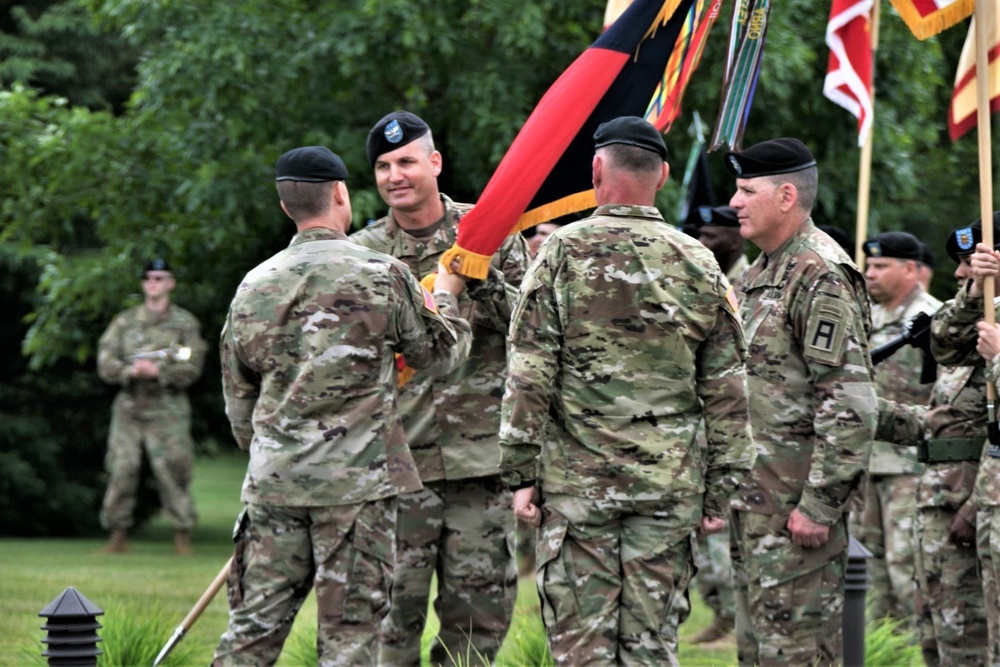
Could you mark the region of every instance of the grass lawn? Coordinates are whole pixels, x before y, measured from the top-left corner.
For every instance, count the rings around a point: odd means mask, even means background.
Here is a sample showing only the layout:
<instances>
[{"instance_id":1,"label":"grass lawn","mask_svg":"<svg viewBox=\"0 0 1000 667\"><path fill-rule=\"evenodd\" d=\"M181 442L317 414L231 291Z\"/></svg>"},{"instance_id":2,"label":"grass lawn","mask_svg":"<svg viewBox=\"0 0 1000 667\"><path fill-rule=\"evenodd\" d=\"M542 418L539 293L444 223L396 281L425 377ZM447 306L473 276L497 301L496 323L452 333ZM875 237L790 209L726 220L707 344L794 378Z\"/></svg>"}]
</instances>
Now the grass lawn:
<instances>
[{"instance_id":1,"label":"grass lawn","mask_svg":"<svg viewBox=\"0 0 1000 667\"><path fill-rule=\"evenodd\" d=\"M131 550L122 556L99 553L105 539L0 539L0 614L5 632L0 633L0 665L45 665L43 619L37 614L70 585L105 612L97 620L105 627L98 632L107 641L97 646L109 650L113 629L124 635L139 635L154 657L232 553L232 525L241 507L239 495L246 459L237 454L198 461L193 489L200 523L193 533L194 556L185 559L174 555L171 529L160 517L130 536ZM541 665L545 651L537 646L544 641L533 583L521 586L514 623L497 660L497 665ZM207 664L227 621L227 605L224 588L163 665ZM701 667L735 665L735 649L706 651L684 644L683 640L711 622L711 612L695 598L692 615L681 629L680 664ZM315 601L311 596L298 618L279 665L296 666L316 661L312 645L316 616ZM431 617L425 636L425 647L437 624ZM102 655L101 664L125 664L129 661L114 663Z\"/></svg>"}]
</instances>

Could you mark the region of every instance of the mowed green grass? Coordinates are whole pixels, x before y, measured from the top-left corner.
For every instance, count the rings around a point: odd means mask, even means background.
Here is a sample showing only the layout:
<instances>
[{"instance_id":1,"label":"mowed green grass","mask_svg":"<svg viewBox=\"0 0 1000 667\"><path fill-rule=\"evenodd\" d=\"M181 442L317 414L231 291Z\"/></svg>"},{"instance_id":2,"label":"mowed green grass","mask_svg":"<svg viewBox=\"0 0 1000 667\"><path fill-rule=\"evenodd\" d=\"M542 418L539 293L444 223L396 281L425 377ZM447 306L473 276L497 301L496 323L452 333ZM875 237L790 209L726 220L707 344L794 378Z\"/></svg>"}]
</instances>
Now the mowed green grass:
<instances>
[{"instance_id":1,"label":"mowed green grass","mask_svg":"<svg viewBox=\"0 0 1000 667\"><path fill-rule=\"evenodd\" d=\"M233 524L241 508L239 494L245 468L245 455L238 453L197 461L194 492L200 523L193 533L194 556L185 559L174 555L171 528L159 517L130 536L130 552L118 556L100 553L105 539L0 539L0 634L0 665L43 665L44 619L37 614L70 585L105 612L97 620L105 626L120 622L145 634L158 651L165 639L178 626L231 555ZM521 584L514 621L497 659L498 666L545 665L546 651L533 580ZM182 661L167 659L163 665L208 664L219 636L226 629L228 609L224 587L181 642L185 651ZM735 664L735 649L701 650L683 641L711 622L711 612L695 596L693 613L681 629L680 664L709 667ZM315 635L316 607L311 595L300 613L279 665L294 666L316 663L311 644ZM425 650L438 624L431 611L424 637ZM483 664L472 656L459 656L461 665Z\"/></svg>"}]
</instances>

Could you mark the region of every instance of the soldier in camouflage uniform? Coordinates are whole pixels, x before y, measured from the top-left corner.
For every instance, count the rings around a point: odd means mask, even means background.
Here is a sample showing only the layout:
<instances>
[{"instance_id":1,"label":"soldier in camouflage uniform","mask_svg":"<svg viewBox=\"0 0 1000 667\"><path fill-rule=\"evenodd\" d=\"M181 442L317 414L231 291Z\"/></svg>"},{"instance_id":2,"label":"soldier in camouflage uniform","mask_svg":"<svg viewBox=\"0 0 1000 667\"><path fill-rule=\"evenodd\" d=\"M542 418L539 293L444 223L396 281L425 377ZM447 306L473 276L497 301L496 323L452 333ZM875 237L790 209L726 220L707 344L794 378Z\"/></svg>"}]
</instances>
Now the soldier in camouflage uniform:
<instances>
[{"instance_id":1,"label":"soldier in camouflage uniform","mask_svg":"<svg viewBox=\"0 0 1000 667\"><path fill-rule=\"evenodd\" d=\"M864 513L852 513L852 529L873 555L866 561L870 581L867 596L867 610L871 618L878 619L888 616L910 623L914 620L914 527L917 487L924 465L919 462L915 448L884 441L875 441L872 447ZM865 276L869 293L875 303L872 309L873 331L870 341L873 349L904 335L907 323L921 312L932 316L942 303L925 292L920 281L919 265L923 256L922 244L914 235L892 230L864 241L863 247L867 260ZM928 405L934 383L920 384L925 352L915 346L906 345L876 367L875 382L878 396L907 405Z\"/></svg>"},{"instance_id":2,"label":"soldier in camouflage uniform","mask_svg":"<svg viewBox=\"0 0 1000 667\"><path fill-rule=\"evenodd\" d=\"M954 274L960 285L956 298L944 304L932 318L932 351L937 361L948 366L939 370L929 407L887 402L880 398L879 439L917 446L919 459L926 464L917 489L915 564L917 591L917 622L925 664L948 666L988 664L986 615L976 553L976 507L973 493L979 459L983 451L986 433L985 373L981 356L976 352L977 322L983 315L982 278L973 279L970 257L982 234L977 224L961 227L948 235L947 253L959 264Z\"/></svg>"},{"instance_id":3,"label":"soldier in camouflage uniform","mask_svg":"<svg viewBox=\"0 0 1000 667\"><path fill-rule=\"evenodd\" d=\"M420 664L420 647L433 575L437 573L437 594L433 605L441 624L430 653L435 665L453 656L479 655L491 660L500 647L513 614L517 577L513 546L515 527L510 512L510 494L499 478L497 441L500 402L506 369L505 328L486 315L484 308L465 295L458 305L473 329L473 344L467 363L448 376L436 377L417 373L400 391L400 411L407 438L425 488L400 497L397 554L392 601L380 652L381 663L400 667ZM437 179L443 163L427 123L410 112L400 111L388 114L372 126L365 149L381 195L390 210L386 216L351 236L353 242L388 254L404 262L419 280L435 272L440 256L455 244L459 221L472 206L456 203L438 191ZM493 258L493 264L512 284L519 284L528 260L526 245L518 234L508 239Z\"/></svg>"},{"instance_id":4,"label":"soldier in camouflage uniform","mask_svg":"<svg viewBox=\"0 0 1000 667\"><path fill-rule=\"evenodd\" d=\"M109 478L100 518L103 527L112 533L105 550L108 554L127 551L127 530L132 526L144 448L157 484L161 506L175 533L175 549L181 555L191 555L190 532L196 522L196 514L190 492L193 470L194 446L190 431L191 409L185 390L199 378L203 368L207 346L200 334L200 325L192 314L171 303L170 294L175 286L174 276L165 260L157 258L145 265L142 275L144 303L118 314L100 339L97 364L99 376L104 382L122 387L114 400L105 465Z\"/></svg>"},{"instance_id":5,"label":"soldier in camouflage uniform","mask_svg":"<svg viewBox=\"0 0 1000 667\"><path fill-rule=\"evenodd\" d=\"M735 626L735 602L730 554L730 540L727 530L716 533L699 535L697 555L695 559L697 570L694 582L702 598L714 613L712 623L689 639L691 644L702 644L724 639L730 640ZM749 265L744 249L745 243L739 231L739 223L735 212L730 206L702 207L697 208L701 223L697 235L698 240L710 250L736 293L740 293L744 274Z\"/></svg>"},{"instance_id":6,"label":"soldier in camouflage uniform","mask_svg":"<svg viewBox=\"0 0 1000 667\"><path fill-rule=\"evenodd\" d=\"M986 609L988 632L988 665L1000 665L1000 449L993 443L987 443L980 464L974 493L977 509L977 549ZM996 387L1000 386L1000 323L978 322L979 336L977 350L987 363L986 376ZM981 276L993 276L995 285L1000 265L1000 253L980 243L971 259L971 265L975 274ZM994 214L994 228L1000 226L1000 211Z\"/></svg>"},{"instance_id":7,"label":"soldier in camouflage uniform","mask_svg":"<svg viewBox=\"0 0 1000 667\"><path fill-rule=\"evenodd\" d=\"M348 173L341 159L324 147L304 147L287 152L277 161L276 180L282 207L298 229L289 246L248 273L236 292L220 339L225 406L237 444L251 455L241 497L246 505L235 530L235 558L228 578L229 624L216 649L214 665L274 664L309 589L315 587L318 611L317 650L320 665L374 665L380 624L389 607L397 494L420 489L420 481L398 416L394 351L404 353L411 367L447 372L465 359L471 338L468 323L459 317L456 297L464 289L460 277L440 275L433 299L400 261L349 242L345 234L351 223L351 205L345 181Z\"/></svg>"},{"instance_id":8,"label":"soldier in camouflage uniform","mask_svg":"<svg viewBox=\"0 0 1000 667\"><path fill-rule=\"evenodd\" d=\"M655 194L667 179L666 150L660 133L642 118L622 117L601 125L596 132L593 180L598 207L590 218L561 227L543 246L521 288L510 328L510 363L501 422L501 468L514 493L514 513L540 527L537 552L537 582L549 647L557 664L677 665L677 626L688 616L695 533L722 530L729 497L753 462L753 446L748 421L743 339L732 291L708 249L667 224L654 206ZM696 438L704 418L706 439Z\"/></svg>"},{"instance_id":9,"label":"soldier in camouflage uniform","mask_svg":"<svg viewBox=\"0 0 1000 667\"><path fill-rule=\"evenodd\" d=\"M747 369L757 459L752 473L744 481L732 505L733 563L737 597L737 640L740 665L833 665L841 661L843 592L848 540L846 520L850 504L861 494L877 417L868 344L870 313L862 276L838 243L816 228L810 216L819 183L815 160L806 146L796 139L784 138L761 142L740 153L726 152L726 167L736 178L737 191L729 202L739 216L742 235L763 250L744 276L741 312L749 350Z\"/></svg>"}]
</instances>

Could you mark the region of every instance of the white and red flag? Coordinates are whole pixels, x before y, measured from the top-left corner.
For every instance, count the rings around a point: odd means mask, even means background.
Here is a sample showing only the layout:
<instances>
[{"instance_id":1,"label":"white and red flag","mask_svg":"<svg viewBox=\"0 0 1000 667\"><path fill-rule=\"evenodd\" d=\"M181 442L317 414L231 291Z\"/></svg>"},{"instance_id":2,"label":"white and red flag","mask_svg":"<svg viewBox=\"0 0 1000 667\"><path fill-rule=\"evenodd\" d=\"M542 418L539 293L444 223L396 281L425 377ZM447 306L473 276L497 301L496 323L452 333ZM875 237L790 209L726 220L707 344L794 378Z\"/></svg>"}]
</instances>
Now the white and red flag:
<instances>
[{"instance_id":1,"label":"white and red flag","mask_svg":"<svg viewBox=\"0 0 1000 667\"><path fill-rule=\"evenodd\" d=\"M833 0L826 35L826 42L830 50L823 92L825 96L854 115L858 121L859 145L863 145L870 132L873 116L872 88L873 74L873 57L871 23L874 0Z\"/></svg>"}]
</instances>

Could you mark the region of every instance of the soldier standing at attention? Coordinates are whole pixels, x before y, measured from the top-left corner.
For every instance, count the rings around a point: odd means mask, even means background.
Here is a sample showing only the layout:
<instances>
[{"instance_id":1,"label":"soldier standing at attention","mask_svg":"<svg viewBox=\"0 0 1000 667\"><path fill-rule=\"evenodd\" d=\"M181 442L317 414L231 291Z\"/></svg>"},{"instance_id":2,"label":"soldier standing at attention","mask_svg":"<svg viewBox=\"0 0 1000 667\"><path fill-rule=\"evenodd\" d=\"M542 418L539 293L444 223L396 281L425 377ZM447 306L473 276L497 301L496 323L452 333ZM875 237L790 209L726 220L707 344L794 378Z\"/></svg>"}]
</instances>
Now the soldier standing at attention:
<instances>
[{"instance_id":1,"label":"soldier standing at attention","mask_svg":"<svg viewBox=\"0 0 1000 667\"><path fill-rule=\"evenodd\" d=\"M514 492L514 514L539 526L537 578L548 644L557 664L677 665L677 627L690 613L687 588L693 573L693 535L722 530L730 496L753 463L753 445L748 420L743 338L733 293L709 250L666 223L654 205L655 194L667 180L666 148L660 133L642 118L622 117L603 124L596 131L592 176L598 207L590 218L561 227L542 246L518 294L509 334L511 352L501 425L501 470ZM697 437L703 419L706 438Z\"/></svg>"},{"instance_id":2,"label":"soldier standing at attention","mask_svg":"<svg viewBox=\"0 0 1000 667\"><path fill-rule=\"evenodd\" d=\"M221 337L222 378L226 409L237 444L250 454L242 495L245 507L237 523L234 560L228 581L229 626L217 645L213 665L274 664L307 592L315 587L318 610L317 649L319 665L374 665L379 629L390 603L389 586L394 555L397 494L421 488L397 412L395 352L404 353L411 367L446 372L465 359L470 341L469 324L459 317L456 297L465 287L460 276L439 274L433 298L398 260L351 243L345 235L353 219L343 160L324 147L312 146L287 151L277 162L276 185L282 208L295 223L297 231L289 246L249 272L236 291Z\"/></svg>"},{"instance_id":3,"label":"soldier standing at attention","mask_svg":"<svg viewBox=\"0 0 1000 667\"><path fill-rule=\"evenodd\" d=\"M513 545L515 526L510 511L510 493L499 477L497 440L500 404L506 372L505 329L489 316L486 308L465 295L460 300L461 311L472 326L473 342L468 361L450 375L437 377L418 373L400 389L400 414L424 488L400 496L397 532L397 560L393 578L392 607L387 618L379 662L395 667L419 666L421 641L433 574L437 573L437 595L433 605L442 626L431 648L432 663L448 662L448 656L476 655L491 660L496 654L508 628L516 595L517 577ZM454 202L439 191L437 180L443 165L427 123L412 113L398 110L378 120L369 133L365 152L374 171L379 193L390 208L386 216L351 236L352 241L402 260L419 280L436 271L439 257L455 243L460 219L472 206ZM509 284L519 284L529 258L523 238L516 234L506 240L491 262Z\"/></svg>"},{"instance_id":4,"label":"soldier standing at attention","mask_svg":"<svg viewBox=\"0 0 1000 667\"><path fill-rule=\"evenodd\" d=\"M954 275L960 286L955 298L945 303L934 316L931 327L931 349L938 362L947 366L939 370L929 407L880 401L879 438L918 447L918 459L926 464L916 492L915 567L917 592L917 625L925 663L935 667L988 665L986 609L977 559L977 499L974 494L979 461L984 452L987 434L986 377L983 358L977 351L977 325L984 313L982 274L975 274L970 260L982 234L979 220L951 231L947 241L947 254L958 264Z\"/></svg>"},{"instance_id":5,"label":"soldier standing at attention","mask_svg":"<svg viewBox=\"0 0 1000 667\"><path fill-rule=\"evenodd\" d=\"M742 235L763 251L745 274L740 308L749 351L747 366L752 420L757 457L752 473L745 479L732 503L733 561L737 598L737 644L740 665L835 665L841 661L844 574L847 560L847 511L862 492L877 416L868 342L870 315L863 277L838 243L816 228L810 216L819 184L815 158L798 139L782 138L755 144L741 153L726 152L725 165L736 178L736 192L730 201L738 216Z\"/></svg>"},{"instance_id":6,"label":"soldier standing at attention","mask_svg":"<svg viewBox=\"0 0 1000 667\"><path fill-rule=\"evenodd\" d=\"M873 555L866 561L870 580L866 606L871 620L888 616L903 621L913 628L916 589L914 578L914 528L917 488L924 465L919 462L915 448L876 439L872 446L864 511L852 515L852 529L858 525L857 537ZM913 235L900 231L889 231L866 240L863 245L866 261L865 275L868 292L873 301L871 345L873 349L903 335L908 321L922 313L933 315L941 305L940 301L926 293L920 281L923 244ZM908 344L875 367L876 392L879 397L913 406L926 406L930 401L934 383L920 384L925 351Z\"/></svg>"},{"instance_id":7,"label":"soldier standing at attention","mask_svg":"<svg viewBox=\"0 0 1000 667\"><path fill-rule=\"evenodd\" d=\"M102 526L112 534L104 552L120 553L128 550L127 531L132 526L144 447L157 484L162 509L175 531L175 549L179 555L191 555L190 533L196 522L196 513L190 492L193 473L194 443L191 436L191 407L185 390L199 378L203 368L207 346L200 334L200 324L191 313L171 303L170 295L176 285L172 269L164 259L156 258L146 264L141 275L144 303L118 314L99 340L98 373L102 381L122 387L114 400L105 464L109 479L100 517Z\"/></svg>"}]
</instances>

